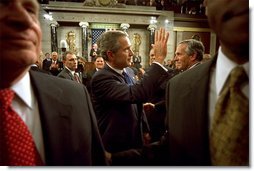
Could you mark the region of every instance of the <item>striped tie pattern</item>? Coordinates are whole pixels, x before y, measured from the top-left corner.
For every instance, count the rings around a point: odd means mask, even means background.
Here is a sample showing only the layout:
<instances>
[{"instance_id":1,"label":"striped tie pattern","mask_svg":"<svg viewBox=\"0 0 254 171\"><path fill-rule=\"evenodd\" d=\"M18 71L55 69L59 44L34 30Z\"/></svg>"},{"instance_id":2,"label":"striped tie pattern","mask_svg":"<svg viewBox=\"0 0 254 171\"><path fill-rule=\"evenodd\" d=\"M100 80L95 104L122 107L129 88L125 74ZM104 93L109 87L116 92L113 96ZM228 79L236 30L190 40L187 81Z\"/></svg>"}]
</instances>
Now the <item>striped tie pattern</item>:
<instances>
[{"instance_id":1,"label":"striped tie pattern","mask_svg":"<svg viewBox=\"0 0 254 171\"><path fill-rule=\"evenodd\" d=\"M129 75L124 71L123 70L122 74L124 77L125 81L128 85L132 85L133 84L131 79Z\"/></svg>"}]
</instances>

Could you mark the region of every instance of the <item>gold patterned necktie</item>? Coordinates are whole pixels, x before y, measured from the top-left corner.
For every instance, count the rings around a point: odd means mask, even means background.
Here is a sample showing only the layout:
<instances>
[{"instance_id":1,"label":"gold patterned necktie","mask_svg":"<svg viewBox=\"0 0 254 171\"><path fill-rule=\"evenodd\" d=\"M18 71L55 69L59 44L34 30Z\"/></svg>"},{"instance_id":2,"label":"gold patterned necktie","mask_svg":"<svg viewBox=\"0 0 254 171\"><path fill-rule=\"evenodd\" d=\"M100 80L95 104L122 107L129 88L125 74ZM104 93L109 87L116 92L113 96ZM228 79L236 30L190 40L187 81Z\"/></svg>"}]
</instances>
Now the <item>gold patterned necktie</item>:
<instances>
[{"instance_id":1,"label":"gold patterned necktie","mask_svg":"<svg viewBox=\"0 0 254 171\"><path fill-rule=\"evenodd\" d=\"M27 166L44 165L39 154L37 150L31 134L23 120L20 117L11 107L11 103L14 96L14 91L8 89L0 90L0 165L17 166Z\"/></svg>"},{"instance_id":2,"label":"gold patterned necktie","mask_svg":"<svg viewBox=\"0 0 254 171\"><path fill-rule=\"evenodd\" d=\"M210 141L210 145L211 159L212 165L223 166L245 166L249 165L249 99L242 93L241 88L242 85L247 82L248 84L248 77L242 67L238 66L232 70L229 79L229 84L223 90L216 104L214 116L211 127Z\"/></svg>"}]
</instances>

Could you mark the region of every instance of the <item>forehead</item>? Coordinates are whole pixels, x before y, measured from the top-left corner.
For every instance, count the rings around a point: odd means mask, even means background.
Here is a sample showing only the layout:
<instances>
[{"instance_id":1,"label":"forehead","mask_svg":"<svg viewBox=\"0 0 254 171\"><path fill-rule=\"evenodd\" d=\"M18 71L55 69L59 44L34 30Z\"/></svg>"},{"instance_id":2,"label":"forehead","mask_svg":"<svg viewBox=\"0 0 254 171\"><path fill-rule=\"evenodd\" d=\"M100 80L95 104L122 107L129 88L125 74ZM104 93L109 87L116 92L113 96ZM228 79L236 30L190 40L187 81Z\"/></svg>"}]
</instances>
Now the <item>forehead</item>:
<instances>
[{"instance_id":1,"label":"forehead","mask_svg":"<svg viewBox=\"0 0 254 171\"><path fill-rule=\"evenodd\" d=\"M71 58L76 58L76 55L74 54L69 54L69 52L66 56L66 57Z\"/></svg>"},{"instance_id":2,"label":"forehead","mask_svg":"<svg viewBox=\"0 0 254 171\"><path fill-rule=\"evenodd\" d=\"M98 57L97 59L96 57L96 61L103 61L103 58L102 57Z\"/></svg>"},{"instance_id":3,"label":"forehead","mask_svg":"<svg viewBox=\"0 0 254 171\"><path fill-rule=\"evenodd\" d=\"M187 45L188 44L182 43L177 46L177 50L181 50L181 51L186 49Z\"/></svg>"},{"instance_id":4,"label":"forehead","mask_svg":"<svg viewBox=\"0 0 254 171\"><path fill-rule=\"evenodd\" d=\"M122 36L118 38L118 40L122 48L125 48L131 46L131 43L129 37L125 36Z\"/></svg>"}]
</instances>

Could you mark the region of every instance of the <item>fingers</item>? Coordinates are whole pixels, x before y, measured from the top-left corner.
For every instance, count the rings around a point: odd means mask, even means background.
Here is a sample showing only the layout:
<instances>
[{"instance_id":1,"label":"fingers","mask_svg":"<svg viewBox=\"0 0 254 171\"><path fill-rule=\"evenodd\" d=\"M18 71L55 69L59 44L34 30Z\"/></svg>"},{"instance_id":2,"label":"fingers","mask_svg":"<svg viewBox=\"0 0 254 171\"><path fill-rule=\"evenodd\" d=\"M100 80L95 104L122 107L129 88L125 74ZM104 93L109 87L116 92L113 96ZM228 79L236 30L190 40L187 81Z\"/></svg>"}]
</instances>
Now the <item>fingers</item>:
<instances>
[{"instance_id":1,"label":"fingers","mask_svg":"<svg viewBox=\"0 0 254 171\"><path fill-rule=\"evenodd\" d=\"M165 28L161 28L155 32L155 44L153 45L155 56L155 62L159 62L159 63L163 64L165 58L167 54L167 43L169 36L169 32L166 32Z\"/></svg>"},{"instance_id":2,"label":"fingers","mask_svg":"<svg viewBox=\"0 0 254 171\"><path fill-rule=\"evenodd\" d=\"M169 32L166 32L165 28L161 28L158 30L156 30L155 35L155 43L160 41L165 42L167 42L169 37Z\"/></svg>"},{"instance_id":3,"label":"fingers","mask_svg":"<svg viewBox=\"0 0 254 171\"><path fill-rule=\"evenodd\" d=\"M156 30L155 33L155 42L159 41L158 40L158 30ZM153 45L154 47L154 44Z\"/></svg>"},{"instance_id":4,"label":"fingers","mask_svg":"<svg viewBox=\"0 0 254 171\"><path fill-rule=\"evenodd\" d=\"M169 32L166 32L166 35L163 37L165 37L165 41L164 39L165 43L167 43L169 36Z\"/></svg>"},{"instance_id":5,"label":"fingers","mask_svg":"<svg viewBox=\"0 0 254 171\"><path fill-rule=\"evenodd\" d=\"M160 36L161 34L160 40L163 40L165 37L165 29L164 28L160 28Z\"/></svg>"},{"instance_id":6,"label":"fingers","mask_svg":"<svg viewBox=\"0 0 254 171\"><path fill-rule=\"evenodd\" d=\"M162 37L163 32L163 28L159 28L161 29L155 31L155 42L157 42L161 40L163 36Z\"/></svg>"}]
</instances>

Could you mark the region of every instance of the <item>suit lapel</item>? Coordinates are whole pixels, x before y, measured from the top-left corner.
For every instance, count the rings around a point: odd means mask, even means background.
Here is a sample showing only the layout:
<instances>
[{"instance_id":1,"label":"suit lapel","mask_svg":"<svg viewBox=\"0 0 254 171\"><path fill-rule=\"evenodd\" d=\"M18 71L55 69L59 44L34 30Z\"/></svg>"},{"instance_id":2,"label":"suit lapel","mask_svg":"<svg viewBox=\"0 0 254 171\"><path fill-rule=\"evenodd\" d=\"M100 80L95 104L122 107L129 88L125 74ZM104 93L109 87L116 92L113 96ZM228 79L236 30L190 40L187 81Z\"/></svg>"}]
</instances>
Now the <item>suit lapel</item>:
<instances>
[{"instance_id":1,"label":"suit lapel","mask_svg":"<svg viewBox=\"0 0 254 171\"><path fill-rule=\"evenodd\" d=\"M74 77L68 69L64 68L64 70L66 73L70 78L70 79L74 81L75 80Z\"/></svg>"}]
</instances>

